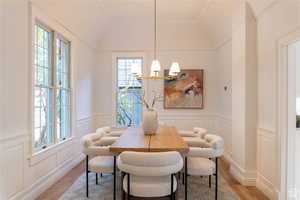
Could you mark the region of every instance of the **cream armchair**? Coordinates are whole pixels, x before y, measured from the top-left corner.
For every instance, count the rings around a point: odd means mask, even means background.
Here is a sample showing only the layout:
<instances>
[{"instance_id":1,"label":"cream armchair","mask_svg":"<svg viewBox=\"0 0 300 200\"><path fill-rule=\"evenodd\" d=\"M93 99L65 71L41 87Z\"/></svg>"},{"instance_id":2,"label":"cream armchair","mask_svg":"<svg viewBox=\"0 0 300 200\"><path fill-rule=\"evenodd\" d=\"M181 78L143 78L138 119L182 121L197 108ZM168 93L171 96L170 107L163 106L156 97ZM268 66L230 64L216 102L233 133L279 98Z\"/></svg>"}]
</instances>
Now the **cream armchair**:
<instances>
[{"instance_id":1,"label":"cream armchair","mask_svg":"<svg viewBox=\"0 0 300 200\"><path fill-rule=\"evenodd\" d=\"M206 143L204 139L202 138L207 134L207 130L203 128L196 127L191 131L186 131L182 130L178 131L182 138L189 146L190 147L204 146Z\"/></svg>"},{"instance_id":2,"label":"cream armchair","mask_svg":"<svg viewBox=\"0 0 300 200\"><path fill-rule=\"evenodd\" d=\"M94 133L93 134L89 134L83 137L82 137L81 141L82 151L86 156L86 195L88 198L89 194L89 173L92 172L96 173L96 184L98 184L98 173L102 174L103 173L114 173L114 154L110 153L109 146L103 143L102 139L104 136L104 134Z\"/></svg>"},{"instance_id":3,"label":"cream armchair","mask_svg":"<svg viewBox=\"0 0 300 200\"><path fill-rule=\"evenodd\" d=\"M107 125L106 127L102 127L97 129L96 132L96 133L101 134L103 134L103 137L101 139L102 144L109 145L113 144L122 134L124 131L123 129L113 130L109 127Z\"/></svg>"},{"instance_id":4,"label":"cream armchair","mask_svg":"<svg viewBox=\"0 0 300 200\"><path fill-rule=\"evenodd\" d=\"M160 153L138 152L122 152L117 161L118 168L124 173L125 171L126 175L122 175L123 179L123 200L125 197L125 193L127 193L127 200L131 197L140 197L144 198L151 197L163 197L168 196L172 199L175 199L175 196L178 184L174 174L178 173L182 169L183 165L183 160L181 156L178 152L164 152Z\"/></svg>"},{"instance_id":5,"label":"cream armchair","mask_svg":"<svg viewBox=\"0 0 300 200\"><path fill-rule=\"evenodd\" d=\"M121 131L111 131L111 128L107 126L99 128L96 131L96 133L103 135L103 138L102 136L101 141L102 145L104 145L108 146L113 144L119 137L122 133Z\"/></svg>"},{"instance_id":6,"label":"cream armchair","mask_svg":"<svg viewBox=\"0 0 300 200\"><path fill-rule=\"evenodd\" d=\"M127 129L123 128L120 128L116 129L118 128L112 129L111 127L107 126L99 128L96 131L96 133L104 131L105 135L107 136L116 137L120 137L124 131L125 130Z\"/></svg>"},{"instance_id":7,"label":"cream armchair","mask_svg":"<svg viewBox=\"0 0 300 200\"><path fill-rule=\"evenodd\" d=\"M211 176L215 174L215 199L217 200L218 196L218 158L223 155L224 151L224 142L221 137L214 135L208 134L203 137L201 143L205 141L205 144L201 146L195 147L190 147L190 149L186 156L185 161L185 174L184 179L186 190L187 191L187 187L188 183L187 179L188 175L195 176L209 176L209 187L211 187ZM186 197L187 196L187 192L185 192Z\"/></svg>"}]
</instances>

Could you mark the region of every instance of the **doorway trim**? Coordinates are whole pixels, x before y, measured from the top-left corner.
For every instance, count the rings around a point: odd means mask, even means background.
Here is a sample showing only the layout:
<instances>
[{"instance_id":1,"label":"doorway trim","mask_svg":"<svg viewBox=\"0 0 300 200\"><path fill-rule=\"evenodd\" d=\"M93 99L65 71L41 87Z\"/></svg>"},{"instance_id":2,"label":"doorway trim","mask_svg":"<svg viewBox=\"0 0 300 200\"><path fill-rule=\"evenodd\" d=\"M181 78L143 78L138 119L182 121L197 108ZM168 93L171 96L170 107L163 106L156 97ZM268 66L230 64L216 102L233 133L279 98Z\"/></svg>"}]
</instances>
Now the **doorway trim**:
<instances>
[{"instance_id":1,"label":"doorway trim","mask_svg":"<svg viewBox=\"0 0 300 200\"><path fill-rule=\"evenodd\" d=\"M291 154L294 150L294 144L290 141L294 141L295 135L289 132L289 122L288 118L289 110L289 101L288 96L289 92L288 81L289 74L288 55L288 46L300 40L300 27L298 29L290 33L282 38L278 41L278 64L277 75L278 81L277 85L278 89L277 90L277 121L278 139L277 137L278 155L280 155L278 164L279 166L278 172L280 173L280 181L279 179L280 187L280 193L279 198L282 200L288 199L288 195L289 189L291 185L292 180L290 172L293 163L293 159Z\"/></svg>"}]
</instances>

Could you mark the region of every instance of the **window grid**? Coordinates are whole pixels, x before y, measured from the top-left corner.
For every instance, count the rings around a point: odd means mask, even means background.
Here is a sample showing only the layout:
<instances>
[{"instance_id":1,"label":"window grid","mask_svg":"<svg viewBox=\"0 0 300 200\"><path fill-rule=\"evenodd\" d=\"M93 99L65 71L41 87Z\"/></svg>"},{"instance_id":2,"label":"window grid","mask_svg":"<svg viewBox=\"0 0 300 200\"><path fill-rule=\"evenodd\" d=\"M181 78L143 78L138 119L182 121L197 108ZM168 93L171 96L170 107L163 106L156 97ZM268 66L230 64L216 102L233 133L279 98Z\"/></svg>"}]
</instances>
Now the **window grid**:
<instances>
[{"instance_id":1,"label":"window grid","mask_svg":"<svg viewBox=\"0 0 300 200\"><path fill-rule=\"evenodd\" d=\"M132 65L137 65L142 68L143 60L142 58L136 58L132 57L128 58L118 57L117 60L117 117L117 127L140 125L142 118L142 109L141 98L142 86L141 82L134 77L131 72Z\"/></svg>"},{"instance_id":2,"label":"window grid","mask_svg":"<svg viewBox=\"0 0 300 200\"><path fill-rule=\"evenodd\" d=\"M34 50L35 50L34 65L34 124L33 122L34 133L33 137L34 141L33 147L35 151L45 148L55 143L62 141L71 136L71 99L70 72L70 43L55 32L40 24L35 24L35 37ZM60 67L64 67L64 71L59 71ZM61 72L64 76L58 76Z\"/></svg>"}]
</instances>

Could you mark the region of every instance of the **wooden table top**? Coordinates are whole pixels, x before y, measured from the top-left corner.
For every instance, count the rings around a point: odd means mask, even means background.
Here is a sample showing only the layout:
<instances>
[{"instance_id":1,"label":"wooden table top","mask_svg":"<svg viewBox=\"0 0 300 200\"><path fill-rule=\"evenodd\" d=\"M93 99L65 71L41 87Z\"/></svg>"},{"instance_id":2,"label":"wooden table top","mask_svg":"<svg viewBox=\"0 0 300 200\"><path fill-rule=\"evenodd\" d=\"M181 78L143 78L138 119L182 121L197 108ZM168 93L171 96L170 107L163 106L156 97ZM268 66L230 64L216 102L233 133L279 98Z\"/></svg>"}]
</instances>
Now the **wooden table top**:
<instances>
[{"instance_id":1,"label":"wooden table top","mask_svg":"<svg viewBox=\"0 0 300 200\"><path fill-rule=\"evenodd\" d=\"M188 152L189 150L187 143L183 140L177 131L175 127L164 126L160 126L157 131L157 134L152 136L145 136L142 127L132 127L127 129L114 144L111 144L110 151L119 153L125 151L151 152L162 152L169 151Z\"/></svg>"}]
</instances>

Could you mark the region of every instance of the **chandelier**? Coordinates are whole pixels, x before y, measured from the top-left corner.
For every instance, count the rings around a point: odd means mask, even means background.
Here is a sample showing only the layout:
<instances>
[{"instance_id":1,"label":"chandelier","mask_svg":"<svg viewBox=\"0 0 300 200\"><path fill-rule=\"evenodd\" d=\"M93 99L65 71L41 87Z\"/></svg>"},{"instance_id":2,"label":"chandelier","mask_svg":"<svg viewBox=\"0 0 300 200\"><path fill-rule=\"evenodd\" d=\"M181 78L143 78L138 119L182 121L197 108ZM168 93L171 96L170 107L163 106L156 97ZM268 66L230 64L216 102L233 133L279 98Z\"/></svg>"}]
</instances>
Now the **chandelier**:
<instances>
[{"instance_id":1,"label":"chandelier","mask_svg":"<svg viewBox=\"0 0 300 200\"><path fill-rule=\"evenodd\" d=\"M132 68L132 73L138 80L149 79L154 79L152 80L159 79L165 79L169 80L170 79L174 79L180 72L180 67L178 62L173 62L170 68L169 73L167 76L162 76L160 75L161 67L160 63L158 59L157 52L157 0L154 0L154 59L152 62L151 67L151 71L149 76L143 76L141 68L137 65L133 65Z\"/></svg>"}]
</instances>

